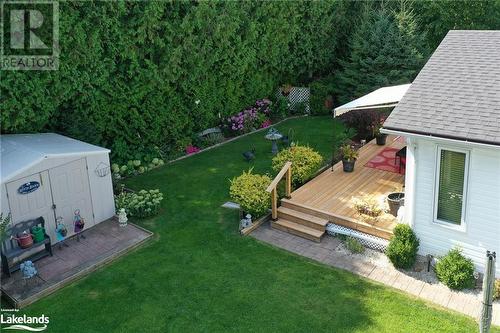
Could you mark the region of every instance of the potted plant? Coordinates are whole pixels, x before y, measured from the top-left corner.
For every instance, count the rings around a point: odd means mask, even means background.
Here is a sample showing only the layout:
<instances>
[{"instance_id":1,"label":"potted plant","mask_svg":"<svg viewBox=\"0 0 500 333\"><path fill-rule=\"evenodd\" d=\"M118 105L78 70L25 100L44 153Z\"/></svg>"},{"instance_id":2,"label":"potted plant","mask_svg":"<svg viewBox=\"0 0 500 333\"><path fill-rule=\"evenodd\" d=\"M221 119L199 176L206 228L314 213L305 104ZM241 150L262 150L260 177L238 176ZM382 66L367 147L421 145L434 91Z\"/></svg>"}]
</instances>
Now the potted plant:
<instances>
[{"instance_id":1,"label":"potted plant","mask_svg":"<svg viewBox=\"0 0 500 333\"><path fill-rule=\"evenodd\" d=\"M385 145L386 143L387 134L384 134L380 132L381 128L382 128L385 121L385 117L380 117L380 118L373 122L371 126L373 136L377 139L376 140L377 145Z\"/></svg>"},{"instance_id":2,"label":"potted plant","mask_svg":"<svg viewBox=\"0 0 500 333\"><path fill-rule=\"evenodd\" d=\"M357 150L356 150L350 145L346 144L340 147L340 152L342 160L343 166L343 171L346 172L353 172L355 163L359 155Z\"/></svg>"},{"instance_id":3,"label":"potted plant","mask_svg":"<svg viewBox=\"0 0 500 333\"><path fill-rule=\"evenodd\" d=\"M400 207L404 205L404 193L402 192L395 192L388 194L387 199L388 204L390 213L394 216L397 216L398 211Z\"/></svg>"}]
</instances>

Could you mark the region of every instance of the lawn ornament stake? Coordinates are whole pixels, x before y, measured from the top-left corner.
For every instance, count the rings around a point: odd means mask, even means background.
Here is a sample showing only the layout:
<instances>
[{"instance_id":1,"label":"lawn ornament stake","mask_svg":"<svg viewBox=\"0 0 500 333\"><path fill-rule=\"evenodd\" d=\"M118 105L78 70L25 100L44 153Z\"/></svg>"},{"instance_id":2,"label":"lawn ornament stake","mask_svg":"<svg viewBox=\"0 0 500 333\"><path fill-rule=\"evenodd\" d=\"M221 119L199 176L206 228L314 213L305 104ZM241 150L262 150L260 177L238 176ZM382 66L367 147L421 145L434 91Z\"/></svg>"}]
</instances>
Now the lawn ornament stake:
<instances>
[{"instance_id":1,"label":"lawn ornament stake","mask_svg":"<svg viewBox=\"0 0 500 333\"><path fill-rule=\"evenodd\" d=\"M79 234L83 231L85 223L83 218L80 215L80 211L78 208L74 213L73 223L74 225L74 231L76 235L77 233L77 241L79 241L79 237L81 236L84 240L85 238L85 236Z\"/></svg>"},{"instance_id":2,"label":"lawn ornament stake","mask_svg":"<svg viewBox=\"0 0 500 333\"><path fill-rule=\"evenodd\" d=\"M70 247L65 243L65 239L66 237L68 232L66 226L65 226L63 217L59 216L56 220L56 238L59 244L59 249L61 249L63 244L66 247Z\"/></svg>"}]
</instances>

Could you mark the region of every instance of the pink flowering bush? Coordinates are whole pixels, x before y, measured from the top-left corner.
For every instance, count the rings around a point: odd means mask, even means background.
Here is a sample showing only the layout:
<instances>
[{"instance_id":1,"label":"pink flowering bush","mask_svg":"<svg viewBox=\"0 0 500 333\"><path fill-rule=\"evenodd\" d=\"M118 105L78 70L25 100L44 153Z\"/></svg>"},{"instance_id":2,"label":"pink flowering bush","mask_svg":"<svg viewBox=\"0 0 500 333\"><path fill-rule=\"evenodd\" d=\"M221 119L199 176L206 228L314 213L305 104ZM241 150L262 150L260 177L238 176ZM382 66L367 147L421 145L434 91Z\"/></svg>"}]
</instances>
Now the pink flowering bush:
<instances>
[{"instance_id":1,"label":"pink flowering bush","mask_svg":"<svg viewBox=\"0 0 500 333\"><path fill-rule=\"evenodd\" d=\"M267 99L258 99L253 106L249 107L238 113L228 118L225 125L226 130L232 135L237 135L250 132L254 130L262 127L266 127L270 125L269 118L270 109L271 101Z\"/></svg>"},{"instance_id":2,"label":"pink flowering bush","mask_svg":"<svg viewBox=\"0 0 500 333\"><path fill-rule=\"evenodd\" d=\"M271 120L267 119L262 123L261 128L266 128L272 125L272 124Z\"/></svg>"},{"instance_id":3,"label":"pink flowering bush","mask_svg":"<svg viewBox=\"0 0 500 333\"><path fill-rule=\"evenodd\" d=\"M200 150L201 149L197 147L192 145L188 145L185 149L187 155L188 155L199 152Z\"/></svg>"}]
</instances>

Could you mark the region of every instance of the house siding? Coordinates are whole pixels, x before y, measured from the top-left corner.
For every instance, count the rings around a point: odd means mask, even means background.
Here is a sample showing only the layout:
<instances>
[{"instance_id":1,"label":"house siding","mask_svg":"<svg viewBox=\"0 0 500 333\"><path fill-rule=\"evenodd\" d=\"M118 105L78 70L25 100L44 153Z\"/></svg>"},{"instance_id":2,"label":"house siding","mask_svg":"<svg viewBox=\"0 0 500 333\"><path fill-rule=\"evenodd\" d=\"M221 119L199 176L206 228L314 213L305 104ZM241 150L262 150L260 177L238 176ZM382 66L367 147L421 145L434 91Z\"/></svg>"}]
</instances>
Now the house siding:
<instances>
[{"instance_id":1,"label":"house siding","mask_svg":"<svg viewBox=\"0 0 500 333\"><path fill-rule=\"evenodd\" d=\"M414 201L408 204L413 205L412 214L408 221L420 239L420 254L425 255L430 254L438 256L443 255L452 248L458 246L463 250L463 254L472 259L477 269L483 272L486 250L495 251L500 255L500 150L493 148L485 148L464 144L456 144L442 143L429 139L413 139L415 159L414 164L407 172L407 182L409 182L408 172L413 173L415 192ZM434 222L434 206L437 159L437 147L463 149L470 151L465 214L465 230L457 230L449 228ZM500 277L500 265L497 265L496 272ZM410 188L412 184L407 184Z\"/></svg>"}]
</instances>

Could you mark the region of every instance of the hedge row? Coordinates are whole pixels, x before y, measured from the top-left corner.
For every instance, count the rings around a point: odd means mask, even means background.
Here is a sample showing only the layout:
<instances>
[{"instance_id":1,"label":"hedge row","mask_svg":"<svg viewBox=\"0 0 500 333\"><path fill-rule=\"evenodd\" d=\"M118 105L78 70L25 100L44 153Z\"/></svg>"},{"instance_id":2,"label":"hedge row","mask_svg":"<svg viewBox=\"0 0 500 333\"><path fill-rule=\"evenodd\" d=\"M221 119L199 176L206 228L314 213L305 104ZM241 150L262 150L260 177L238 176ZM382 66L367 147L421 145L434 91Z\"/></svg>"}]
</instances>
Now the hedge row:
<instances>
[{"instance_id":1,"label":"hedge row","mask_svg":"<svg viewBox=\"0 0 500 333\"><path fill-rule=\"evenodd\" d=\"M140 159L152 150L160 150L166 154L185 148L194 132L216 125L221 117L233 114L256 100L270 95L280 85L288 82L292 84L314 75L319 75L334 62L337 42L348 29L347 11L354 5L342 2L263 2L237 1L170 2L162 1L120 2L84 1L85 2L60 2L60 34L61 58L59 71L29 71L3 72L1 83L1 125L3 133L54 131L110 148L116 161Z\"/></svg>"}]
</instances>

